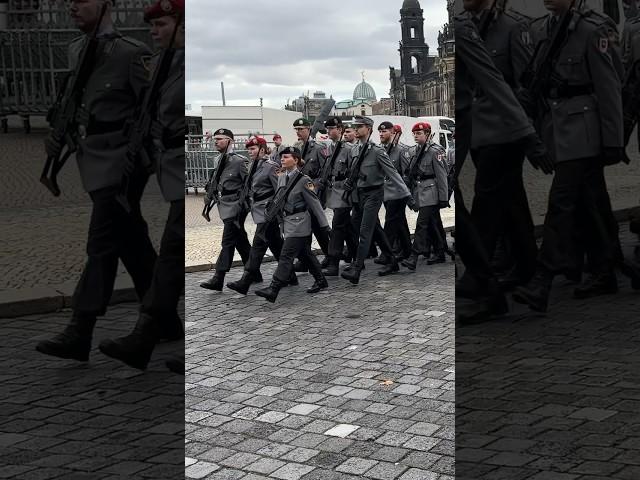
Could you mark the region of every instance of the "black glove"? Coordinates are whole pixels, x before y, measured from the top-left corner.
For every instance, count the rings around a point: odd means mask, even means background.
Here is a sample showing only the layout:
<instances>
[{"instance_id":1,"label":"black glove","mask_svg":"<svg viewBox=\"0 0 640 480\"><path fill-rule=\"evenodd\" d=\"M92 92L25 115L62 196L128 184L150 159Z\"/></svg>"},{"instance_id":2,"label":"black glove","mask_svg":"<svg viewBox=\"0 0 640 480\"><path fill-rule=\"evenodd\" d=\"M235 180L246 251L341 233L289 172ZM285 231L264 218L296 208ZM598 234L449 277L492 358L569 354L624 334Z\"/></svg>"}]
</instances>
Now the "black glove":
<instances>
[{"instance_id":1,"label":"black glove","mask_svg":"<svg viewBox=\"0 0 640 480\"><path fill-rule=\"evenodd\" d=\"M554 162L546 148L535 133L523 138L523 147L528 160L535 169L541 169L546 174L551 174L554 170Z\"/></svg>"},{"instance_id":2,"label":"black glove","mask_svg":"<svg viewBox=\"0 0 640 480\"><path fill-rule=\"evenodd\" d=\"M407 199L407 206L412 210L418 213L419 209L415 200L413 196L409 196Z\"/></svg>"},{"instance_id":3,"label":"black glove","mask_svg":"<svg viewBox=\"0 0 640 480\"><path fill-rule=\"evenodd\" d=\"M347 178L343 183L343 188L345 191L350 192L354 189L354 187L353 183L350 178Z\"/></svg>"},{"instance_id":4,"label":"black glove","mask_svg":"<svg viewBox=\"0 0 640 480\"><path fill-rule=\"evenodd\" d=\"M450 208L450 203L447 201L440 201L439 204L439 209L448 208Z\"/></svg>"},{"instance_id":5,"label":"black glove","mask_svg":"<svg viewBox=\"0 0 640 480\"><path fill-rule=\"evenodd\" d=\"M49 134L45 140L45 150L48 156L57 158L62 150L63 146L62 141L56 140L52 134Z\"/></svg>"},{"instance_id":6,"label":"black glove","mask_svg":"<svg viewBox=\"0 0 640 480\"><path fill-rule=\"evenodd\" d=\"M625 151L623 147L604 147L602 155L602 161L604 165L614 165L622 161L625 157Z\"/></svg>"}]
</instances>

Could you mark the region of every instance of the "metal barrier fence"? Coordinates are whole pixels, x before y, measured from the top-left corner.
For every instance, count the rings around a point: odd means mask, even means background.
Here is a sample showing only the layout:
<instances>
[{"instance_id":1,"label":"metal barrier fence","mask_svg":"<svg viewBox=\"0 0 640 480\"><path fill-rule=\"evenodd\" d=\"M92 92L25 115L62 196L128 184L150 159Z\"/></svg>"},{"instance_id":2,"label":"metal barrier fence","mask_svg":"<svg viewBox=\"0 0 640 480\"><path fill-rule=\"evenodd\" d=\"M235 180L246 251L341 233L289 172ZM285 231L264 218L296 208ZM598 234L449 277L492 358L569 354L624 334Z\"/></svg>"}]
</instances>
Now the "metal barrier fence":
<instances>
[{"instance_id":1,"label":"metal barrier fence","mask_svg":"<svg viewBox=\"0 0 640 480\"><path fill-rule=\"evenodd\" d=\"M6 132L7 124L6 119L7 115L18 115L22 116L26 132L30 130L29 115L44 115L55 100L57 90L68 69L68 46L71 41L81 34L71 20L64 0L9 0L8 17L8 29L0 31L0 119L2 123L2 129ZM112 19L117 29L125 35L134 37L152 46L148 27L143 20L143 8L148 2L141 0L124 0L116 3L117 7L113 9Z\"/></svg>"},{"instance_id":2,"label":"metal barrier fence","mask_svg":"<svg viewBox=\"0 0 640 480\"><path fill-rule=\"evenodd\" d=\"M219 153L214 147L213 137L205 135L189 135L185 137L185 186L188 192L190 188L197 194L199 189L204 188L213 170L217 164ZM234 151L243 155L248 156L245 144L252 134L235 134L234 137L233 147ZM273 142L268 142L268 146L273 146Z\"/></svg>"}]
</instances>

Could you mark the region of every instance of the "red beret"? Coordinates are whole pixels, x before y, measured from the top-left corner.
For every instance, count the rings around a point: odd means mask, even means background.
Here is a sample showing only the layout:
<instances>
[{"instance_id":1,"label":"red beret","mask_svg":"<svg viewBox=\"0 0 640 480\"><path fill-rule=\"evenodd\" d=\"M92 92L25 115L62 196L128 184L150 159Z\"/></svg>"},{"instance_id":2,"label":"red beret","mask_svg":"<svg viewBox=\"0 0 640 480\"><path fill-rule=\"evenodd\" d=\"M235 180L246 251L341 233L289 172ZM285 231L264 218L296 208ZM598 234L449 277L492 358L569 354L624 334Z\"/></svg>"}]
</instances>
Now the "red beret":
<instances>
[{"instance_id":1,"label":"red beret","mask_svg":"<svg viewBox=\"0 0 640 480\"><path fill-rule=\"evenodd\" d=\"M431 130L431 127L429 123L425 122L417 122L412 128L412 132L423 130Z\"/></svg>"},{"instance_id":2,"label":"red beret","mask_svg":"<svg viewBox=\"0 0 640 480\"><path fill-rule=\"evenodd\" d=\"M402 126L400 125L394 125L393 128L394 133L397 132L402 133Z\"/></svg>"},{"instance_id":3,"label":"red beret","mask_svg":"<svg viewBox=\"0 0 640 480\"><path fill-rule=\"evenodd\" d=\"M274 140L278 138L281 139L282 139L281 135L277 133L276 132L273 136L273 138Z\"/></svg>"},{"instance_id":4,"label":"red beret","mask_svg":"<svg viewBox=\"0 0 640 480\"><path fill-rule=\"evenodd\" d=\"M248 148L252 146L266 146L267 144L266 140L264 138L260 137L252 137L246 142L245 147Z\"/></svg>"},{"instance_id":5,"label":"red beret","mask_svg":"<svg viewBox=\"0 0 640 480\"><path fill-rule=\"evenodd\" d=\"M184 16L185 4L185 0L159 0L146 7L144 11L144 19L146 22L150 22L150 20L166 16L172 16L177 17L177 15Z\"/></svg>"}]
</instances>

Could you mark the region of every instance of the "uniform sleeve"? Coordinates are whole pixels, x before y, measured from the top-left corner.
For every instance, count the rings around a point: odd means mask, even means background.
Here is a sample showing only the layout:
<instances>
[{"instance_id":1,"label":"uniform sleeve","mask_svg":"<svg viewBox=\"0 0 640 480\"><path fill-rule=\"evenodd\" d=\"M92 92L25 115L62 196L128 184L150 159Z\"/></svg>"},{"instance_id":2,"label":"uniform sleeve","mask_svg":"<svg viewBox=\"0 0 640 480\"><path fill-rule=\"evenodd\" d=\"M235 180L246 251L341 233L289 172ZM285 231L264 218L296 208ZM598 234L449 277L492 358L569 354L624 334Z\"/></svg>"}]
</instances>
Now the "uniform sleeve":
<instances>
[{"instance_id":1,"label":"uniform sleeve","mask_svg":"<svg viewBox=\"0 0 640 480\"><path fill-rule=\"evenodd\" d=\"M272 167L270 172L269 177L271 183L274 189L274 191L277 191L278 186L279 178L276 172L278 170L274 167Z\"/></svg>"},{"instance_id":2,"label":"uniform sleeve","mask_svg":"<svg viewBox=\"0 0 640 480\"><path fill-rule=\"evenodd\" d=\"M329 224L321 204L315 192L315 188L312 182L308 179L303 178L299 181L305 182L302 189L303 197L311 214L316 218L321 228L329 227Z\"/></svg>"},{"instance_id":3,"label":"uniform sleeve","mask_svg":"<svg viewBox=\"0 0 640 480\"><path fill-rule=\"evenodd\" d=\"M411 193L405 183L401 175L395 168L386 152L381 148L379 148L377 154L377 160L379 164L382 168L385 174L389 179L391 183L398 187L398 189L404 193L403 198L411 196Z\"/></svg>"},{"instance_id":4,"label":"uniform sleeve","mask_svg":"<svg viewBox=\"0 0 640 480\"><path fill-rule=\"evenodd\" d=\"M608 35L605 28L594 29L589 36L586 49L587 53L587 60L595 93L598 100L598 105L601 128L602 142L603 147L623 147L623 121L622 104L621 83L608 49Z\"/></svg>"},{"instance_id":5,"label":"uniform sleeve","mask_svg":"<svg viewBox=\"0 0 640 480\"><path fill-rule=\"evenodd\" d=\"M434 171L436 178L436 182L439 200L444 202L448 201L449 196L448 193L448 185L446 161L446 154L442 150L438 149L433 156L432 162Z\"/></svg>"},{"instance_id":6,"label":"uniform sleeve","mask_svg":"<svg viewBox=\"0 0 640 480\"><path fill-rule=\"evenodd\" d=\"M520 81L529 63L533 53L533 49L531 43L529 33L525 24L523 23L518 23L511 29L510 36L510 56L512 69L514 76L515 86L521 87Z\"/></svg>"},{"instance_id":7,"label":"uniform sleeve","mask_svg":"<svg viewBox=\"0 0 640 480\"><path fill-rule=\"evenodd\" d=\"M143 57L151 54L149 48L144 45L140 45L131 57L131 62L129 71L130 83L138 103L142 101L142 97L145 89L149 87L150 83L150 77L151 75L144 66Z\"/></svg>"}]
</instances>

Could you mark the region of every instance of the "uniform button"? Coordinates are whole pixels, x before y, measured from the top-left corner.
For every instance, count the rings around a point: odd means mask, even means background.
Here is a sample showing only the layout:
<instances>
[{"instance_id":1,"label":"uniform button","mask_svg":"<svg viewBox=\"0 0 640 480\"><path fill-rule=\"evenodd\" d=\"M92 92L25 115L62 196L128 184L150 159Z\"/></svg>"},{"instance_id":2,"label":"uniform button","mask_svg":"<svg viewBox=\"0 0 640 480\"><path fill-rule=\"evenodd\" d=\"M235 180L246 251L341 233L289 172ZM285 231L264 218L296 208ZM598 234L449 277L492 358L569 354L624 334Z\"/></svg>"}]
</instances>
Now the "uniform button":
<instances>
[{"instance_id":1,"label":"uniform button","mask_svg":"<svg viewBox=\"0 0 640 480\"><path fill-rule=\"evenodd\" d=\"M81 107L85 107L85 103L83 103L82 102Z\"/></svg>"},{"instance_id":2,"label":"uniform button","mask_svg":"<svg viewBox=\"0 0 640 480\"><path fill-rule=\"evenodd\" d=\"M111 86L111 84L110 83L106 83L105 86L106 88L110 88Z\"/></svg>"},{"instance_id":3,"label":"uniform button","mask_svg":"<svg viewBox=\"0 0 640 480\"><path fill-rule=\"evenodd\" d=\"M585 105L584 110L588 110L588 107L586 106Z\"/></svg>"},{"instance_id":4,"label":"uniform button","mask_svg":"<svg viewBox=\"0 0 640 480\"><path fill-rule=\"evenodd\" d=\"M555 101L551 103L555 106L556 104L557 106L557 102Z\"/></svg>"}]
</instances>

